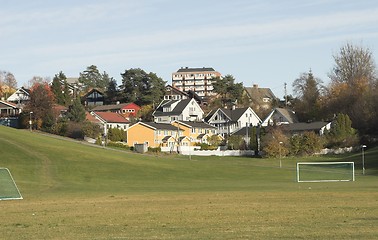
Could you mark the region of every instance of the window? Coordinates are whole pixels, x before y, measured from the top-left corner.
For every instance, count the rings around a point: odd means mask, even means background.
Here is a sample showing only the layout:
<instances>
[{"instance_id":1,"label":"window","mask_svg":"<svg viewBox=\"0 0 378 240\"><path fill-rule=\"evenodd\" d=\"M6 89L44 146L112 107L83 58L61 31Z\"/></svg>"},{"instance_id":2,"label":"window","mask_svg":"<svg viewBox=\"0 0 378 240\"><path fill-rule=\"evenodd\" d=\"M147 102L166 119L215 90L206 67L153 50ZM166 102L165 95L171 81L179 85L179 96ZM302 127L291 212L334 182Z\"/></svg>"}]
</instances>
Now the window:
<instances>
[{"instance_id":1,"label":"window","mask_svg":"<svg viewBox=\"0 0 378 240\"><path fill-rule=\"evenodd\" d=\"M191 130L191 133L195 133L196 131L195 127L194 129L193 127Z\"/></svg>"}]
</instances>

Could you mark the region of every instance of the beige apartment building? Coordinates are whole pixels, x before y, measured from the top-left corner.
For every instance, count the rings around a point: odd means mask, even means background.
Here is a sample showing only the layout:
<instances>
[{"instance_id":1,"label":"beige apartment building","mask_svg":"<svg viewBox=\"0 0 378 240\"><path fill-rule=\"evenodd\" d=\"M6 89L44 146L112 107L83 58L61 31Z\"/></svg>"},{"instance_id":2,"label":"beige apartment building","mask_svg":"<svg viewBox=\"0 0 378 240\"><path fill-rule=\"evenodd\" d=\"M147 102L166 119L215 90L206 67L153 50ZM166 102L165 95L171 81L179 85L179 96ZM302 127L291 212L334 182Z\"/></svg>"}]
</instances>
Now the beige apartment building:
<instances>
[{"instance_id":1,"label":"beige apartment building","mask_svg":"<svg viewBox=\"0 0 378 240\"><path fill-rule=\"evenodd\" d=\"M216 77L221 77L221 74L212 68L205 68L207 67L199 68L192 68L184 67L186 68L181 68L176 72L172 73L172 86L180 90L180 91L187 92L192 91L200 97L205 100L209 97L214 96L213 88L212 83L212 79Z\"/></svg>"}]
</instances>

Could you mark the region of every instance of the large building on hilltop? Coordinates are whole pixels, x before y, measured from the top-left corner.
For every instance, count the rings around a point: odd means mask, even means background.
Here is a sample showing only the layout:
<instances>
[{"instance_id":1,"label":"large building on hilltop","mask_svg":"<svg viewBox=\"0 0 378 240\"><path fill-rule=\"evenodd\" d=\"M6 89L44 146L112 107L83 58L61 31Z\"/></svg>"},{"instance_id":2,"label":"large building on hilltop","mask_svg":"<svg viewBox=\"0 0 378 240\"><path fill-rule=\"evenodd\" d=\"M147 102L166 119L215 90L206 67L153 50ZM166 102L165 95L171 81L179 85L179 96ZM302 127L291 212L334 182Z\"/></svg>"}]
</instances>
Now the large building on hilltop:
<instances>
[{"instance_id":1,"label":"large building on hilltop","mask_svg":"<svg viewBox=\"0 0 378 240\"><path fill-rule=\"evenodd\" d=\"M184 67L186 68L181 68L176 72L172 73L172 86L184 92L192 91L203 99L216 95L213 91L212 79L216 77L221 77L221 74L212 68L205 68L207 67L199 68L192 68Z\"/></svg>"}]
</instances>

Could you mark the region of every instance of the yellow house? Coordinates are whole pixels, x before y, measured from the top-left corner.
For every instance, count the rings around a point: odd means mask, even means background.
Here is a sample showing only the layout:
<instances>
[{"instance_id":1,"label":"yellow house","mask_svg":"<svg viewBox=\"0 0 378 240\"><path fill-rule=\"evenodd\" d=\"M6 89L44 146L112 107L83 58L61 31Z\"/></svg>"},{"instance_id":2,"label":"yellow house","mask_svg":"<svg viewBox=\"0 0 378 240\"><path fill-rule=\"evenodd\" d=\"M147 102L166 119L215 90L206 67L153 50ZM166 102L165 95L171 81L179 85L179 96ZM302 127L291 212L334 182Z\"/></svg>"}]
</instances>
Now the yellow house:
<instances>
[{"instance_id":1,"label":"yellow house","mask_svg":"<svg viewBox=\"0 0 378 240\"><path fill-rule=\"evenodd\" d=\"M171 123L173 124L172 125L179 128L183 130L183 136L184 136L188 137L193 146L196 143L208 143L207 139L214 135L216 135L216 129L215 127L204 122L200 122L180 121L175 121Z\"/></svg>"},{"instance_id":2,"label":"yellow house","mask_svg":"<svg viewBox=\"0 0 378 240\"><path fill-rule=\"evenodd\" d=\"M131 126L127 130L127 146L133 146L136 144L141 144L145 143L149 147L154 147L152 148L161 147L172 147L176 145L179 137L183 135L183 130L176 126L176 127L170 124L157 123L151 122L138 122Z\"/></svg>"}]
</instances>

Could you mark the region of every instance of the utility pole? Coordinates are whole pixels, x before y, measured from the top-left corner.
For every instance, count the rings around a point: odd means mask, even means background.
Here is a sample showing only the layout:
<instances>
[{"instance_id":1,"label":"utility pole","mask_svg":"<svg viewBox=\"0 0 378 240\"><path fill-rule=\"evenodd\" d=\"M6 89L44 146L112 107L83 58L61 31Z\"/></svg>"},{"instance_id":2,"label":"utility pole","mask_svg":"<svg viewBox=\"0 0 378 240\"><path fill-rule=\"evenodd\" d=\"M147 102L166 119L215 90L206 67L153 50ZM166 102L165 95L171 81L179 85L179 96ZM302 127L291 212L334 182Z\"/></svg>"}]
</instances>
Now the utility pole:
<instances>
[{"instance_id":1,"label":"utility pole","mask_svg":"<svg viewBox=\"0 0 378 240\"><path fill-rule=\"evenodd\" d=\"M285 106L286 108L288 103L287 98L287 84L285 81L284 86L284 93L285 97L284 95L285 101Z\"/></svg>"}]
</instances>

